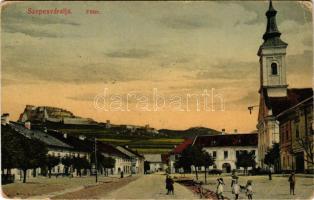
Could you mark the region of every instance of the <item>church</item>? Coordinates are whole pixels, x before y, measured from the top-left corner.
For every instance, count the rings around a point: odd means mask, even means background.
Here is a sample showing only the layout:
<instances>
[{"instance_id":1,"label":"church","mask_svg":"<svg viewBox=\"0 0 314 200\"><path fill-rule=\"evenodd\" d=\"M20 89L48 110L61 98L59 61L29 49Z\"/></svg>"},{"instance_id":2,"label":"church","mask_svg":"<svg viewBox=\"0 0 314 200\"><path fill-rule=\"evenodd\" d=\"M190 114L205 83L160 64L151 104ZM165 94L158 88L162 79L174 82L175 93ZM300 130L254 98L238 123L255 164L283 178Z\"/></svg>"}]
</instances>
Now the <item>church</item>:
<instances>
[{"instance_id":1,"label":"church","mask_svg":"<svg viewBox=\"0 0 314 200\"><path fill-rule=\"evenodd\" d=\"M260 97L257 130L258 128L258 165L265 169L266 167L264 160L265 156L270 148L276 143L280 143L280 125L277 116L284 111L293 107L303 101L313 96L312 88L289 88L287 83L286 72L286 52L288 44L280 38L281 34L276 23L276 18L277 12L274 8L271 0L270 0L268 9L266 13L267 21L267 26L263 38L264 42L259 48L257 55L259 56L260 70L260 86L259 91Z\"/></svg>"}]
</instances>

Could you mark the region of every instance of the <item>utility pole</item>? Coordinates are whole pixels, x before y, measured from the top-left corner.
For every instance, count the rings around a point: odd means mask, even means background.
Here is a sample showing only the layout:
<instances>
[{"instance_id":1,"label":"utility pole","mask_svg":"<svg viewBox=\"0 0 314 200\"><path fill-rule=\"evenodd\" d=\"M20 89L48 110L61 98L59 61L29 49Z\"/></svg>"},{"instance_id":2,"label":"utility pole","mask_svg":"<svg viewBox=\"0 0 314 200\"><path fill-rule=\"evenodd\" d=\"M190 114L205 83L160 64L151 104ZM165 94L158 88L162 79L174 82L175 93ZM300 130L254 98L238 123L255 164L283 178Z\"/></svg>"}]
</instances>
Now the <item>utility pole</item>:
<instances>
[{"instance_id":1,"label":"utility pole","mask_svg":"<svg viewBox=\"0 0 314 200\"><path fill-rule=\"evenodd\" d=\"M97 140L95 136L94 143L94 147L95 161L95 178L96 184L98 182L97 171Z\"/></svg>"}]
</instances>

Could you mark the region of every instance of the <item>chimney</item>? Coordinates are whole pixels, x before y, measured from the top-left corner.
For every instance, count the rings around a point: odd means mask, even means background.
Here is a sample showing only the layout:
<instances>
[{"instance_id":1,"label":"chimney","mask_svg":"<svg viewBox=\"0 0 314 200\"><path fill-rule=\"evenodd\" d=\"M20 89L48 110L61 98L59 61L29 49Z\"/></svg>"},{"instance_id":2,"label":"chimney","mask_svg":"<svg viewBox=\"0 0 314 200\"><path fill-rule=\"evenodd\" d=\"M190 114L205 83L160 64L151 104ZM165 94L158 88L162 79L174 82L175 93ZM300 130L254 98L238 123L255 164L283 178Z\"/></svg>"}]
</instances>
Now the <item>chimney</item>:
<instances>
[{"instance_id":1,"label":"chimney","mask_svg":"<svg viewBox=\"0 0 314 200\"><path fill-rule=\"evenodd\" d=\"M106 128L111 128L110 120L106 120Z\"/></svg>"},{"instance_id":2,"label":"chimney","mask_svg":"<svg viewBox=\"0 0 314 200\"><path fill-rule=\"evenodd\" d=\"M224 135L225 135L225 129L222 129L222 130L221 134Z\"/></svg>"},{"instance_id":3,"label":"chimney","mask_svg":"<svg viewBox=\"0 0 314 200\"><path fill-rule=\"evenodd\" d=\"M238 131L237 129L234 129L234 132L235 134L239 132Z\"/></svg>"},{"instance_id":4,"label":"chimney","mask_svg":"<svg viewBox=\"0 0 314 200\"><path fill-rule=\"evenodd\" d=\"M9 122L9 113L4 113L3 115L2 113L1 120L1 124L4 125L8 124Z\"/></svg>"},{"instance_id":5,"label":"chimney","mask_svg":"<svg viewBox=\"0 0 314 200\"><path fill-rule=\"evenodd\" d=\"M31 123L32 122L28 121L24 123L25 128L29 129L30 131L31 127Z\"/></svg>"}]
</instances>

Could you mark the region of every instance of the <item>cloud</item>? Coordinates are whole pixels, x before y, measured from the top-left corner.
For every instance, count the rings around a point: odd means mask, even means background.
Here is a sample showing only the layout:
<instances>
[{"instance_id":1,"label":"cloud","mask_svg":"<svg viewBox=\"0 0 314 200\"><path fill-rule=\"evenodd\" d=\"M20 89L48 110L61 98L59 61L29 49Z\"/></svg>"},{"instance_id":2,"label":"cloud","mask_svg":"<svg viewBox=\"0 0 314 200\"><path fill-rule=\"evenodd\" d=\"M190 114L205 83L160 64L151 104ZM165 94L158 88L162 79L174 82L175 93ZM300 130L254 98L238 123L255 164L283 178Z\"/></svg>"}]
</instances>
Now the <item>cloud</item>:
<instances>
[{"instance_id":1,"label":"cloud","mask_svg":"<svg viewBox=\"0 0 314 200\"><path fill-rule=\"evenodd\" d=\"M296 1L295 2L291 1L274 1L273 4L274 7L277 11L277 24L280 26L280 24L288 19L294 19L297 23L302 25L308 23L312 23L312 14L310 10L308 9L304 9L304 6L302 2ZM263 23L266 23L266 18L265 14L268 8L269 2L270 1L242 1L238 4L241 5L245 10L253 12L256 14L256 17L245 22L244 23L244 24L251 25ZM233 4L235 2L220 1L222 2L217 2L223 5ZM280 31L280 27L279 28Z\"/></svg>"},{"instance_id":2,"label":"cloud","mask_svg":"<svg viewBox=\"0 0 314 200\"><path fill-rule=\"evenodd\" d=\"M161 23L170 28L177 29L197 29L210 26L210 23L203 20L204 17L199 16L195 15L196 16L179 16L165 17L161 19Z\"/></svg>"},{"instance_id":3,"label":"cloud","mask_svg":"<svg viewBox=\"0 0 314 200\"><path fill-rule=\"evenodd\" d=\"M54 38L63 36L62 32L58 32L53 29L56 29L62 25L65 26L79 26L80 24L76 22L65 19L64 16L50 15L47 16L43 15L40 16L36 15L31 15L27 14L27 8L18 5L18 3L14 3L8 4L2 9L1 17L2 21L1 27L3 32L12 33L22 33L29 36L34 37L43 37ZM55 27L50 29L46 26Z\"/></svg>"},{"instance_id":4,"label":"cloud","mask_svg":"<svg viewBox=\"0 0 314 200\"><path fill-rule=\"evenodd\" d=\"M18 27L14 25L10 25L8 24L4 27L4 31L8 33L20 33L33 37L39 37L56 38L61 36L57 34L52 32L36 29L29 27L22 27L24 26Z\"/></svg>"},{"instance_id":5,"label":"cloud","mask_svg":"<svg viewBox=\"0 0 314 200\"><path fill-rule=\"evenodd\" d=\"M104 54L107 56L113 58L144 58L151 57L154 53L153 51L145 49L138 49L132 48L134 49L125 49L113 51Z\"/></svg>"},{"instance_id":6,"label":"cloud","mask_svg":"<svg viewBox=\"0 0 314 200\"><path fill-rule=\"evenodd\" d=\"M306 75L313 74L313 51L311 50L306 50L301 54L291 55L287 55L287 62L286 60L287 66L287 73L293 75L302 76L302 74L304 78L312 79L312 77Z\"/></svg>"},{"instance_id":7,"label":"cloud","mask_svg":"<svg viewBox=\"0 0 314 200\"><path fill-rule=\"evenodd\" d=\"M213 78L217 79L218 78L225 79L229 79L250 78L254 78L258 77L259 70L259 66L258 61L254 62L248 62L234 61L228 60L230 61L221 61L217 64L213 65L210 66L208 70L204 70L200 71L196 74L196 78L199 79L209 79Z\"/></svg>"}]
</instances>

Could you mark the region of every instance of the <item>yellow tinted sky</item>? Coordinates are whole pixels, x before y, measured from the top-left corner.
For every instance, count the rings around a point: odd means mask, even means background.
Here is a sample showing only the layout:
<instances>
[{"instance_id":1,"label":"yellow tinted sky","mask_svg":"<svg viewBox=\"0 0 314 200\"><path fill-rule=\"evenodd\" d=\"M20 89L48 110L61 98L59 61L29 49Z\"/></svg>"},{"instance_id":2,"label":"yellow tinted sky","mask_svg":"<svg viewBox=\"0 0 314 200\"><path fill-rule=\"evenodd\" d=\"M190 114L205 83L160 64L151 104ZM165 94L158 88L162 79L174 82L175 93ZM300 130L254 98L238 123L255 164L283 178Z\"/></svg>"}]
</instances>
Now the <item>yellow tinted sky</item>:
<instances>
[{"instance_id":1,"label":"yellow tinted sky","mask_svg":"<svg viewBox=\"0 0 314 200\"><path fill-rule=\"evenodd\" d=\"M2 20L2 112L9 112L15 121L27 104L62 107L80 116L93 118L98 121L104 121L108 119L117 124L148 124L157 128L183 129L194 126L205 126L219 130L225 128L229 131L236 129L242 132L254 130L256 125L257 109L250 115L246 107L258 104L259 70L258 58L256 54L266 27L265 12L269 6L266 1L213 1L209 2L28 2L10 3L3 7L1 16ZM312 13L301 3L290 1L275 2L274 7L278 10L277 19L279 29L282 33L282 39L289 44L287 51L287 73L289 87L312 87ZM190 111L186 110L186 94L202 94L205 90L212 91L224 98L224 111L216 110L196 110L195 99L190 100ZM137 98L129 97L130 111L109 111L95 108L94 101L95 97L102 94L106 87L108 92L105 106L114 108L118 106L117 99L121 98L125 107L127 94L136 94ZM67 16L59 15L27 15L28 8L41 9L68 8L73 13ZM158 90L158 95L166 98L166 106L154 112L154 89ZM173 98L181 99L183 111L174 110ZM86 15L86 9L99 9L100 15ZM214 101L220 103L218 96Z\"/></svg>"}]
</instances>

